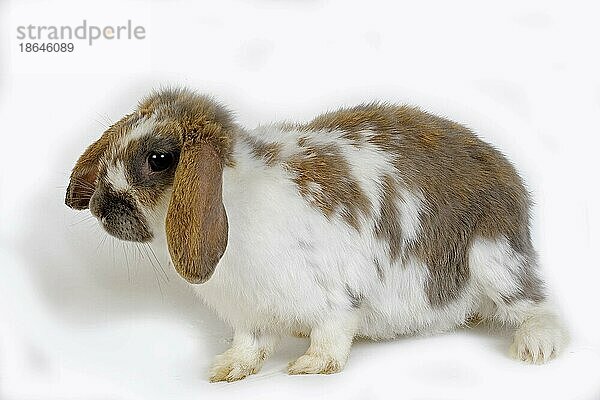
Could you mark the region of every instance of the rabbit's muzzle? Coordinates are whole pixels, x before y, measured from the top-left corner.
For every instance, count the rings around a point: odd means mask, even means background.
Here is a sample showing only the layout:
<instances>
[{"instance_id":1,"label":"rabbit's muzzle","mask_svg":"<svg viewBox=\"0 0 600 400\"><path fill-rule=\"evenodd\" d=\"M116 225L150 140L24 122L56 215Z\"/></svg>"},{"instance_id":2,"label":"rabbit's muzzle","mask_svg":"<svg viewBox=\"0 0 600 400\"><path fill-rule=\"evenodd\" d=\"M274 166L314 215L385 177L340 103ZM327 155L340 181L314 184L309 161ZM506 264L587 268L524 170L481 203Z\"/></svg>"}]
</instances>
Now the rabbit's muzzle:
<instances>
[{"instance_id":1,"label":"rabbit's muzzle","mask_svg":"<svg viewBox=\"0 0 600 400\"><path fill-rule=\"evenodd\" d=\"M147 242L152 240L153 236L145 221L145 217L136 205L135 199L126 192L115 192L105 185L101 184L97 188L90 201L90 211L99 221L105 230L111 235L122 240L137 242Z\"/></svg>"}]
</instances>

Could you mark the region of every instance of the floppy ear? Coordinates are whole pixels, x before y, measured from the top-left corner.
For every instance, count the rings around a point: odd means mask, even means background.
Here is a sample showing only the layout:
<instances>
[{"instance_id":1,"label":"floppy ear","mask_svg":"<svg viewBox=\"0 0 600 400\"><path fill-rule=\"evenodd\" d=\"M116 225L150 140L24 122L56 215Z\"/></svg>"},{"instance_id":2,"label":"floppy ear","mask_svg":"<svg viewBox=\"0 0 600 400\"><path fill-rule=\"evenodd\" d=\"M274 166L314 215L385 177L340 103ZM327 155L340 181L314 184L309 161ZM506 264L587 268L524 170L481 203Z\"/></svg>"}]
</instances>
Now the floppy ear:
<instances>
[{"instance_id":1,"label":"floppy ear","mask_svg":"<svg viewBox=\"0 0 600 400\"><path fill-rule=\"evenodd\" d=\"M89 146L79 158L75 166L72 171L69 184L67 188L65 199L65 204L71 208L80 210L87 209L91 198L96 188L96 182L99 171L99 161L109 146L120 133L122 127L128 124L128 121L133 114L128 114L107 129L99 139Z\"/></svg>"},{"instance_id":2,"label":"floppy ear","mask_svg":"<svg viewBox=\"0 0 600 400\"><path fill-rule=\"evenodd\" d=\"M95 190L99 166L99 161L109 145L111 134L110 128L103 136L87 148L83 154L79 158L71 173L70 180L66 193L65 204L71 208L80 210L87 209L91 198Z\"/></svg>"},{"instance_id":3,"label":"floppy ear","mask_svg":"<svg viewBox=\"0 0 600 400\"><path fill-rule=\"evenodd\" d=\"M211 277L227 246L228 228L227 216L222 200L222 185L223 163L213 144L206 141L184 143L174 178L173 189L166 219L166 234L169 251L177 272L190 283L204 283Z\"/></svg>"}]
</instances>

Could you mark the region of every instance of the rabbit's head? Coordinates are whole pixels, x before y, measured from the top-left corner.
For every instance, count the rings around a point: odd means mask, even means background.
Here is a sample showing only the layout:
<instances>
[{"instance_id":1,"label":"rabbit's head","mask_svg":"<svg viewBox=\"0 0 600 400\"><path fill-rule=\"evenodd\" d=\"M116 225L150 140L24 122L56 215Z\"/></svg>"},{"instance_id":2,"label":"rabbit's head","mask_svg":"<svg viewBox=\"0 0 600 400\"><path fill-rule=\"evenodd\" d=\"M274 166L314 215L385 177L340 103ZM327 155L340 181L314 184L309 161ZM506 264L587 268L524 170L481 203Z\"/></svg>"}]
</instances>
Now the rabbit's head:
<instances>
[{"instance_id":1,"label":"rabbit's head","mask_svg":"<svg viewBox=\"0 0 600 400\"><path fill-rule=\"evenodd\" d=\"M68 206L75 209L89 209L108 233L122 240L141 242L148 242L161 233L156 229L164 229L172 261L180 275L191 283L201 283L210 278L227 245L228 223L222 200L222 177L224 165L233 165L231 150L235 125L229 113L220 105L209 98L186 90L176 89L156 92L141 102L136 110L113 125L81 155L72 172L65 201Z\"/></svg>"}]
</instances>

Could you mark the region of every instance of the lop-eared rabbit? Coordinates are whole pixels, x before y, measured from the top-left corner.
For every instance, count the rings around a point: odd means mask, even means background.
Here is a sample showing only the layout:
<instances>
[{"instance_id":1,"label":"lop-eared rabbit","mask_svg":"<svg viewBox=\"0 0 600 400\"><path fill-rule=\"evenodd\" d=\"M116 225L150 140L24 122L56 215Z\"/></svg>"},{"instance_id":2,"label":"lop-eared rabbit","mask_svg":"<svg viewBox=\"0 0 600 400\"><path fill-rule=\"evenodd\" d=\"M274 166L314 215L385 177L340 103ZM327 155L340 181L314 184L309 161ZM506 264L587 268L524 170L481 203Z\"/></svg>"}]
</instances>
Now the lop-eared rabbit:
<instances>
[{"instance_id":1,"label":"lop-eared rabbit","mask_svg":"<svg viewBox=\"0 0 600 400\"><path fill-rule=\"evenodd\" d=\"M540 364L557 355L567 336L547 297L530 237L530 199L521 179L505 156L463 126L411 107L372 103L322 114L306 124L281 123L247 130L237 124L229 111L211 98L184 89L164 89L142 100L136 110L115 123L81 155L73 170L65 204L75 209L89 209L108 233L120 239L167 246L176 272L192 284L201 299L235 329L232 347L217 357L209 375L212 381L235 381L257 372L283 335L300 334L310 337L310 348L287 368L290 374L325 374L339 372L346 364L354 337L389 339L400 335L438 333L460 326L473 317L515 327L514 339L510 352L517 359Z\"/></svg>"}]
</instances>

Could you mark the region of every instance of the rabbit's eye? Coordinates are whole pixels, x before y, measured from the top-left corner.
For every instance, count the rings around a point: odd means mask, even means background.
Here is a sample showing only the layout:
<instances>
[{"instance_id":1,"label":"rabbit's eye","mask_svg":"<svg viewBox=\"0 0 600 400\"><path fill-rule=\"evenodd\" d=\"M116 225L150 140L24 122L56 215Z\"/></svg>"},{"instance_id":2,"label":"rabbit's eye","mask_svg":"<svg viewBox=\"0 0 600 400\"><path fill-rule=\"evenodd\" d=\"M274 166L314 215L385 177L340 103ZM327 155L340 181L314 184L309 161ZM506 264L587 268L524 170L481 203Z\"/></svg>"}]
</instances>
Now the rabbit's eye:
<instances>
[{"instance_id":1,"label":"rabbit's eye","mask_svg":"<svg viewBox=\"0 0 600 400\"><path fill-rule=\"evenodd\" d=\"M172 153L151 152L148 157L148 163L150 167L151 171L156 172L164 171L168 169L172 166L174 161L174 157Z\"/></svg>"}]
</instances>

